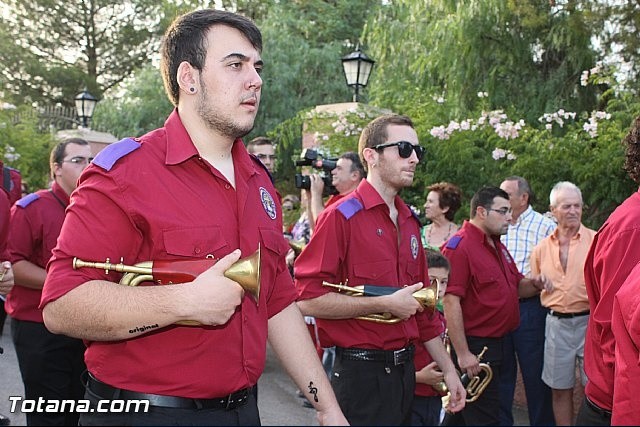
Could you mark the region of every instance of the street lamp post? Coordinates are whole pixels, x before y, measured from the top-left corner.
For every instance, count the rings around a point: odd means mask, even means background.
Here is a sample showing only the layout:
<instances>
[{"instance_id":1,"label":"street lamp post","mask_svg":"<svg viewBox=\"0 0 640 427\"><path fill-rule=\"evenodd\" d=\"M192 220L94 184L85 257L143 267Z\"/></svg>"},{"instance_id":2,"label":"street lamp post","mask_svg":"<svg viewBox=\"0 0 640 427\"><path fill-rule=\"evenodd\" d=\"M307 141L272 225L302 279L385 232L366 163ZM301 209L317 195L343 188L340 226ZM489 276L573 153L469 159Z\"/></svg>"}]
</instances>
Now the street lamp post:
<instances>
[{"instance_id":1,"label":"street lamp post","mask_svg":"<svg viewBox=\"0 0 640 427\"><path fill-rule=\"evenodd\" d=\"M358 45L355 51L345 56L341 59L346 80L347 85L354 88L353 102L358 102L359 87L367 87L368 80L375 61L370 58L361 52L360 46Z\"/></svg>"},{"instance_id":2,"label":"street lamp post","mask_svg":"<svg viewBox=\"0 0 640 427\"><path fill-rule=\"evenodd\" d=\"M76 110L78 116L82 127L87 128L93 114L96 105L98 100L85 89L82 93L79 94L74 98Z\"/></svg>"}]
</instances>

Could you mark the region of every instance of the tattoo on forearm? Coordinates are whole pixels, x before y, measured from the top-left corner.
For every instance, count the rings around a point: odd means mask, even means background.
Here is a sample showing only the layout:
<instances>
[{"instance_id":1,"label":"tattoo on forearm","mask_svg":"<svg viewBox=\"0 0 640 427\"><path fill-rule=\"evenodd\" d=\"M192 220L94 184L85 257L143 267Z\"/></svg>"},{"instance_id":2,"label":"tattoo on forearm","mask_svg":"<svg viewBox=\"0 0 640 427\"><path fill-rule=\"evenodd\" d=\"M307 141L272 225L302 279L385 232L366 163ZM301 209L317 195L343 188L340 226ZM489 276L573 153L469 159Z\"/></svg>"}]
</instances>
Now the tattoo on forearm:
<instances>
[{"instance_id":1,"label":"tattoo on forearm","mask_svg":"<svg viewBox=\"0 0 640 427\"><path fill-rule=\"evenodd\" d=\"M317 402L319 401L317 395L318 391L317 387L314 387L313 382L310 382L308 387L309 389L309 393L313 394L314 396L314 401Z\"/></svg>"},{"instance_id":2,"label":"tattoo on forearm","mask_svg":"<svg viewBox=\"0 0 640 427\"><path fill-rule=\"evenodd\" d=\"M155 325L150 325L139 327L129 330L129 333L132 334L138 332L144 332L149 330L152 329L158 328L160 326L157 324L153 324Z\"/></svg>"}]
</instances>

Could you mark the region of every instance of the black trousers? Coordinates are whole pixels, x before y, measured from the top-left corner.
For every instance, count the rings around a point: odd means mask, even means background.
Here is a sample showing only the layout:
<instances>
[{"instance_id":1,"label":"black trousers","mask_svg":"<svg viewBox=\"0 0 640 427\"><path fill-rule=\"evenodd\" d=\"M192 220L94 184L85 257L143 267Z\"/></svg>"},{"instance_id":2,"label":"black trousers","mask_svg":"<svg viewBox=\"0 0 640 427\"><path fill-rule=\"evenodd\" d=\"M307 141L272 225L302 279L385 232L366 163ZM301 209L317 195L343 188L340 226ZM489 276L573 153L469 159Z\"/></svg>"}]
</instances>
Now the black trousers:
<instances>
[{"instance_id":1,"label":"black trousers","mask_svg":"<svg viewBox=\"0 0 640 427\"><path fill-rule=\"evenodd\" d=\"M492 379L477 400L471 403L466 403L465 408L461 411L455 414L446 413L441 425L446 426L464 425L471 426L499 425L499 411L500 407L499 390L501 371L501 364L503 355L502 338L467 337L467 341L470 351L474 354L479 354L486 345L488 349L483 356L482 363L488 363L492 370ZM457 365L457 357L452 350L452 358Z\"/></svg>"},{"instance_id":2,"label":"black trousers","mask_svg":"<svg viewBox=\"0 0 640 427\"><path fill-rule=\"evenodd\" d=\"M331 384L337 399L344 414L351 425L383 425L387 426L400 425L410 425L411 419L411 409L415 388L415 367L412 360L400 365L387 364L383 362L343 360L337 350L331 380Z\"/></svg>"},{"instance_id":3,"label":"black trousers","mask_svg":"<svg viewBox=\"0 0 640 427\"><path fill-rule=\"evenodd\" d=\"M84 392L81 376L86 369L84 362L84 343L80 340L61 335L53 334L47 330L43 323L12 319L11 324L12 337L24 386L26 400L37 400L41 397L46 400L71 399L77 400L82 399ZM78 414L70 412L50 412L36 413L35 411L26 413L27 425L59 426L78 425Z\"/></svg>"},{"instance_id":4,"label":"black trousers","mask_svg":"<svg viewBox=\"0 0 640 427\"><path fill-rule=\"evenodd\" d=\"M605 413L602 410L598 411L589 405L588 404L585 396L580 407L578 412L576 421L576 425L595 426L611 426L611 415Z\"/></svg>"},{"instance_id":5,"label":"black trousers","mask_svg":"<svg viewBox=\"0 0 640 427\"><path fill-rule=\"evenodd\" d=\"M260 426L260 420L255 393L250 393L246 404L230 410L220 409L184 409L149 406L148 412L97 412L97 405L101 397L94 394L88 389L85 395L85 399L89 400L94 411L81 414L80 421L80 426L144 426L177 425L238 426ZM107 409L110 405L102 406Z\"/></svg>"}]
</instances>

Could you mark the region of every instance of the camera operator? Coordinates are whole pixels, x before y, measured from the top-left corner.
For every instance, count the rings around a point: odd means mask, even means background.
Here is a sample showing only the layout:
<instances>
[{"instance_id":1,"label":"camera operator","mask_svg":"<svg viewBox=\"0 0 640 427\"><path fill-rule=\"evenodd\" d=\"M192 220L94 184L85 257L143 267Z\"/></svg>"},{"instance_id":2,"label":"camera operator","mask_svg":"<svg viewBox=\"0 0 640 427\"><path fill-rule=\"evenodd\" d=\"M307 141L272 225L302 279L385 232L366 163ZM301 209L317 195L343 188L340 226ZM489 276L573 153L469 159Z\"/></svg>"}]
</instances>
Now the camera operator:
<instances>
[{"instance_id":1,"label":"camera operator","mask_svg":"<svg viewBox=\"0 0 640 427\"><path fill-rule=\"evenodd\" d=\"M325 184L321 176L317 174L310 175L311 183L307 199L309 204L309 216L311 228L313 230L318 215L327 207L339 200L353 191L364 177L365 173L362 163L358 155L353 152L346 152L338 158L335 168L331 170L332 184L338 193L330 196L325 203L323 199L323 193Z\"/></svg>"}]
</instances>

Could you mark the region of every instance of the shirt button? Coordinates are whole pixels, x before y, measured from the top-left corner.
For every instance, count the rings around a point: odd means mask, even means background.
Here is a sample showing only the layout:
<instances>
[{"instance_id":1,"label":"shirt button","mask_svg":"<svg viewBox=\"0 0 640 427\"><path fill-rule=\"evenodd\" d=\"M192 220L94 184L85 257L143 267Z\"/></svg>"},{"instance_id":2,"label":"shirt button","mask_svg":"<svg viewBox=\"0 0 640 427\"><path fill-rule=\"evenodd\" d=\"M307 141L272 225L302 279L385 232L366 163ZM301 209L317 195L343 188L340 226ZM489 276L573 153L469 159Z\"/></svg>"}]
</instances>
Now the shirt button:
<instances>
[{"instance_id":1,"label":"shirt button","mask_svg":"<svg viewBox=\"0 0 640 427\"><path fill-rule=\"evenodd\" d=\"M200 254L201 253L201 249L198 247L194 249L194 253L196 254Z\"/></svg>"},{"instance_id":2,"label":"shirt button","mask_svg":"<svg viewBox=\"0 0 640 427\"><path fill-rule=\"evenodd\" d=\"M225 189L229 189L232 187L228 184L226 184L225 187Z\"/></svg>"}]
</instances>

